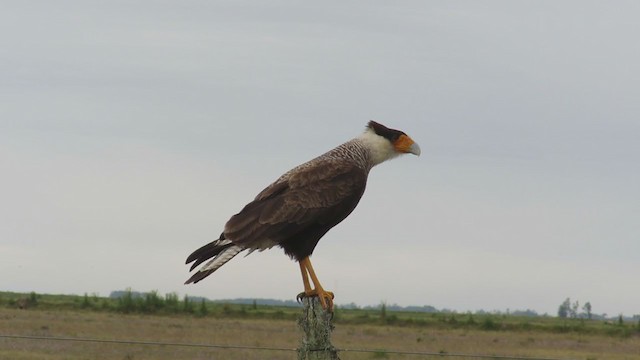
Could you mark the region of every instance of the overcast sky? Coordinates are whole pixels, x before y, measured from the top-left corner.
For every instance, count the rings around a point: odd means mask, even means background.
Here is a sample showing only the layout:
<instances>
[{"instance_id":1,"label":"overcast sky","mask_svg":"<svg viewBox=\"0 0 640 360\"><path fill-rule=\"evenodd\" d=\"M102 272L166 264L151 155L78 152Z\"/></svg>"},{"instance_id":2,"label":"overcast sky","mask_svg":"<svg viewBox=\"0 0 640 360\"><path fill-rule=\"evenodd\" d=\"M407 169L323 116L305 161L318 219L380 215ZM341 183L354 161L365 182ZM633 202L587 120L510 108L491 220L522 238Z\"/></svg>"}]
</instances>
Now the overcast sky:
<instances>
[{"instance_id":1,"label":"overcast sky","mask_svg":"<svg viewBox=\"0 0 640 360\"><path fill-rule=\"evenodd\" d=\"M592 304L594 313L640 314L640 231L640 3L633 1L379 1L353 2L235 1L110 1L4 2L0 21L0 290L107 295L117 289L154 290L222 299L235 297L292 299L303 289L298 266L278 249L236 258L205 281L185 287L189 275L184 260L194 249L218 237L226 221L283 172L360 134L370 119L407 132L422 147L422 157L404 156L374 168L366 192L355 213L321 239L312 259L322 285L336 293L336 303L426 305L461 311L527 309L553 314L566 297Z\"/></svg>"}]
</instances>

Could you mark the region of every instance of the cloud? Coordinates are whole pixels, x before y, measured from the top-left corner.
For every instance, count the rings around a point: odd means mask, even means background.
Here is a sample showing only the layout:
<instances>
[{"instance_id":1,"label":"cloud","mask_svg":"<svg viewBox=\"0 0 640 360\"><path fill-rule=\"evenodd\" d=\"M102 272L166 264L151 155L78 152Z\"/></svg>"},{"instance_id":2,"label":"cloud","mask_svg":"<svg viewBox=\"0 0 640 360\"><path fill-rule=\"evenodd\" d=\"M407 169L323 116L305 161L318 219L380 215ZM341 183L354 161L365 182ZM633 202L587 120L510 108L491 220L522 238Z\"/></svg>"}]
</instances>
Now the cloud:
<instances>
[{"instance_id":1,"label":"cloud","mask_svg":"<svg viewBox=\"0 0 640 360\"><path fill-rule=\"evenodd\" d=\"M300 290L298 267L277 250L235 259L205 284L183 288L187 272L182 263L189 252L220 234L225 221L281 173L359 134L367 121L373 119L409 133L423 148L422 158L402 158L373 169L365 196L353 215L321 241L313 258L322 282L336 290L338 302L421 304L460 309L521 307L552 313L567 296L591 302L597 312L634 314L640 294L631 289L640 199L638 161L638 97L637 4L624 2L615 7L574 2L521 4L429 3L306 4L225 2L179 6L145 2L130 4L69 2L64 6L12 4L0 16L1 23L14 30L1 33L0 159L3 171L0 235L5 261L0 262L0 280L10 291L105 292L130 287L224 298L241 296L291 298Z\"/></svg>"}]
</instances>

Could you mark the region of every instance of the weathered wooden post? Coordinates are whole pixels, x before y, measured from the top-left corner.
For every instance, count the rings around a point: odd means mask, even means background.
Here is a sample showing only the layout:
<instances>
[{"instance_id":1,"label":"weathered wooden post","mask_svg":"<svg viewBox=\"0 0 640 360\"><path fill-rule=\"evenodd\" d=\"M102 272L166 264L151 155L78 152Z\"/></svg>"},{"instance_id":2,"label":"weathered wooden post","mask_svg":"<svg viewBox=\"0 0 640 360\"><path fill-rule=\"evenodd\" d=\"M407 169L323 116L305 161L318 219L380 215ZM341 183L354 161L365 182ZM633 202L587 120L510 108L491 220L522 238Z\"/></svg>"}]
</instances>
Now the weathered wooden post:
<instances>
[{"instance_id":1,"label":"weathered wooden post","mask_svg":"<svg viewBox=\"0 0 640 360\"><path fill-rule=\"evenodd\" d=\"M332 314L323 309L318 297L306 297L302 299L303 308L301 316L298 320L298 324L303 332L303 334L298 352L298 360L339 360L337 349L331 343L330 336L333 329L332 318Z\"/></svg>"}]
</instances>

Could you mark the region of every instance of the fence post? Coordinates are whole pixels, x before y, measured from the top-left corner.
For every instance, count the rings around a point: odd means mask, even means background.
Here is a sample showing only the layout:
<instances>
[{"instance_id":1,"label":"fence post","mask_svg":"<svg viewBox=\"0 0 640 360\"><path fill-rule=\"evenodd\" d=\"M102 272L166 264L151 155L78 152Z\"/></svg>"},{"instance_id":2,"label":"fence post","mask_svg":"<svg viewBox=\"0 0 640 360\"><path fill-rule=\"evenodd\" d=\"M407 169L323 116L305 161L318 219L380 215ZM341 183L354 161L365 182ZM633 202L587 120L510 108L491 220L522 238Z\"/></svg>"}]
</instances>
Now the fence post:
<instances>
[{"instance_id":1,"label":"fence post","mask_svg":"<svg viewBox=\"0 0 640 360\"><path fill-rule=\"evenodd\" d=\"M337 350L331 343L330 338L331 332L334 327L331 322L332 314L325 311L322 307L318 297L307 297L302 299L303 307L302 313L298 320L298 324L303 333L300 345L298 349L298 360L339 360Z\"/></svg>"}]
</instances>

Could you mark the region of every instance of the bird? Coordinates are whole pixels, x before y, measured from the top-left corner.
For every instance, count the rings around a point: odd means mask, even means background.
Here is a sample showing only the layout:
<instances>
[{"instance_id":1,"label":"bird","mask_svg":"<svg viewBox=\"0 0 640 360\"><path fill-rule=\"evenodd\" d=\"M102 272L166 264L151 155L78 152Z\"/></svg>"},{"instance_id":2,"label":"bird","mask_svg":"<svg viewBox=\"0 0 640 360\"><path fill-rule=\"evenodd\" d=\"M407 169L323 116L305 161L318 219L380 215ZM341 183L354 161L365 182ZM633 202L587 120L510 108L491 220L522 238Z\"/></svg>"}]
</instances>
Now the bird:
<instances>
[{"instance_id":1,"label":"bird","mask_svg":"<svg viewBox=\"0 0 640 360\"><path fill-rule=\"evenodd\" d=\"M197 283L213 273L238 254L247 249L247 256L256 250L261 251L278 246L293 260L298 262L302 276L304 291L297 296L298 300L307 297L318 297L323 309L332 313L334 294L324 289L319 281L311 264L310 257L319 241L328 231L341 222L355 209L364 193L369 173L374 166L403 154L412 154L419 156L421 152L419 145L403 131L392 129L372 120L368 122L363 133L325 153L286 172L262 191L238 213L232 216L225 225L219 238L193 251L186 259L186 264L193 263L189 271L204 263L184 284Z\"/></svg>"}]
</instances>

